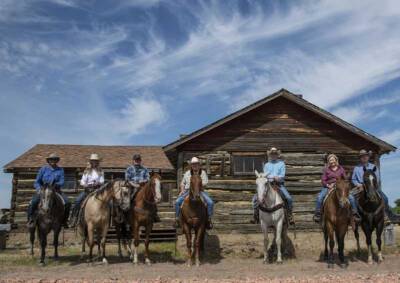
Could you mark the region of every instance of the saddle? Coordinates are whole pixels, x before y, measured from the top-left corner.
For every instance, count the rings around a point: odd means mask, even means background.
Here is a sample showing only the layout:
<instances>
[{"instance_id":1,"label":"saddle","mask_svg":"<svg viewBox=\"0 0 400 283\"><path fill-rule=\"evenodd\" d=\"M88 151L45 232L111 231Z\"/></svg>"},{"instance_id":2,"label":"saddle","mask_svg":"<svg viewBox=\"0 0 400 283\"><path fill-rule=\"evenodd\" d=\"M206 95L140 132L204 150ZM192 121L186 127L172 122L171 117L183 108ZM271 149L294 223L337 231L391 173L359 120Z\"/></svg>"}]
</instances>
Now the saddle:
<instances>
[{"instance_id":1,"label":"saddle","mask_svg":"<svg viewBox=\"0 0 400 283\"><path fill-rule=\"evenodd\" d=\"M323 213L326 201L331 194L335 191L335 187L334 189L328 189L328 192L326 196L324 197L321 208L321 215L323 215Z\"/></svg>"},{"instance_id":2,"label":"saddle","mask_svg":"<svg viewBox=\"0 0 400 283\"><path fill-rule=\"evenodd\" d=\"M207 203L201 195L200 194L200 199L203 204L205 207L206 208L208 207ZM188 194L184 199L180 208L182 209L183 206L186 200L189 199L190 196Z\"/></svg>"}]
</instances>

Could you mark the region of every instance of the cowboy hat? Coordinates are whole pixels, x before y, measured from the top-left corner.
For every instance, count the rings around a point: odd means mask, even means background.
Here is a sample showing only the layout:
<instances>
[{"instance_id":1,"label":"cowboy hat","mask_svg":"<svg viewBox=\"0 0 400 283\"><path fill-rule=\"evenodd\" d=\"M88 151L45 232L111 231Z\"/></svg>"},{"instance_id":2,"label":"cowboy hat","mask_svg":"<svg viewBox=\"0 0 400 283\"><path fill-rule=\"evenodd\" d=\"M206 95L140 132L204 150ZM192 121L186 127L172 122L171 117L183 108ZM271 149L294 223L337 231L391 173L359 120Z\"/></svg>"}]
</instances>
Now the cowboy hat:
<instances>
[{"instance_id":1,"label":"cowboy hat","mask_svg":"<svg viewBox=\"0 0 400 283\"><path fill-rule=\"evenodd\" d=\"M100 161L100 158L98 154L94 153L93 152L90 156L89 160L92 161Z\"/></svg>"},{"instance_id":2,"label":"cowboy hat","mask_svg":"<svg viewBox=\"0 0 400 283\"><path fill-rule=\"evenodd\" d=\"M52 160L56 160L59 161L60 159L60 157L55 153L51 153L46 159L46 161Z\"/></svg>"},{"instance_id":3,"label":"cowboy hat","mask_svg":"<svg viewBox=\"0 0 400 283\"><path fill-rule=\"evenodd\" d=\"M191 161L190 159L190 164L193 164L200 163L200 160L196 157L192 157Z\"/></svg>"},{"instance_id":4,"label":"cowboy hat","mask_svg":"<svg viewBox=\"0 0 400 283\"><path fill-rule=\"evenodd\" d=\"M362 149L361 151L360 149L359 156L359 157L364 156L366 155L371 156L372 152L370 151L368 151L364 149Z\"/></svg>"}]
</instances>

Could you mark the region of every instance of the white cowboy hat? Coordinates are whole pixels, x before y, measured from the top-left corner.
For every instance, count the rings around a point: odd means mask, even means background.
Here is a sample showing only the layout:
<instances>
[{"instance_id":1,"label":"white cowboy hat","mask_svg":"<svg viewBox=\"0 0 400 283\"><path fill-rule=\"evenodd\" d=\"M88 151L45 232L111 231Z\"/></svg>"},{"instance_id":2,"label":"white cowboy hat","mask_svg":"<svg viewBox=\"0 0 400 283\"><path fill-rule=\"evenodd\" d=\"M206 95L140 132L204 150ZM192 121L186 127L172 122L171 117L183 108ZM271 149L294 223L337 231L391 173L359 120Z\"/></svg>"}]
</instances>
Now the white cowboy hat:
<instances>
[{"instance_id":1,"label":"white cowboy hat","mask_svg":"<svg viewBox=\"0 0 400 283\"><path fill-rule=\"evenodd\" d=\"M200 163L200 161L197 157L193 157L190 161L190 164L193 164Z\"/></svg>"},{"instance_id":2,"label":"white cowboy hat","mask_svg":"<svg viewBox=\"0 0 400 283\"><path fill-rule=\"evenodd\" d=\"M99 155L95 153L92 153L90 156L89 160L92 161L99 161L100 159Z\"/></svg>"},{"instance_id":3,"label":"white cowboy hat","mask_svg":"<svg viewBox=\"0 0 400 283\"><path fill-rule=\"evenodd\" d=\"M360 149L359 156L359 157L367 155L370 156L372 155L372 152L370 151L368 151L364 149L362 149L361 151Z\"/></svg>"},{"instance_id":4,"label":"white cowboy hat","mask_svg":"<svg viewBox=\"0 0 400 283\"><path fill-rule=\"evenodd\" d=\"M59 161L60 159L60 157L55 153L51 153L46 159L47 161L51 160L55 160Z\"/></svg>"},{"instance_id":5,"label":"white cowboy hat","mask_svg":"<svg viewBox=\"0 0 400 283\"><path fill-rule=\"evenodd\" d=\"M269 155L274 153L278 155L279 156L281 155L281 151L279 150L275 147L272 147L267 151L268 155Z\"/></svg>"}]
</instances>

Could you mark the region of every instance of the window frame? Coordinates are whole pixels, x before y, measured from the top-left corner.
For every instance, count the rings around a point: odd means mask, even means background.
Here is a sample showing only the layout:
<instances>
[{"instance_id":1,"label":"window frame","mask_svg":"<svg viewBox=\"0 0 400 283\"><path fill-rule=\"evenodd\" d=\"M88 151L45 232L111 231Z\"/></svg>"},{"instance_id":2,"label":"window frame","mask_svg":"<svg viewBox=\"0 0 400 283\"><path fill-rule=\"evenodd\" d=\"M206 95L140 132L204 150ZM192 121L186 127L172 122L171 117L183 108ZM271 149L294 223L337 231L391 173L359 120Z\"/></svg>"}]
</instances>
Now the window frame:
<instances>
[{"instance_id":1,"label":"window frame","mask_svg":"<svg viewBox=\"0 0 400 283\"><path fill-rule=\"evenodd\" d=\"M254 175L254 170L255 170L263 171L263 167L267 161L267 158L265 154L257 153L252 152L254 153L231 153L231 175L234 176L249 176ZM253 158L253 170L247 172L245 171L236 171L235 164L235 158ZM255 159L260 157L261 161L261 166L260 170L255 166ZM243 169L245 169L245 165L243 165ZM245 162L245 159L243 159L243 162Z\"/></svg>"}]
</instances>

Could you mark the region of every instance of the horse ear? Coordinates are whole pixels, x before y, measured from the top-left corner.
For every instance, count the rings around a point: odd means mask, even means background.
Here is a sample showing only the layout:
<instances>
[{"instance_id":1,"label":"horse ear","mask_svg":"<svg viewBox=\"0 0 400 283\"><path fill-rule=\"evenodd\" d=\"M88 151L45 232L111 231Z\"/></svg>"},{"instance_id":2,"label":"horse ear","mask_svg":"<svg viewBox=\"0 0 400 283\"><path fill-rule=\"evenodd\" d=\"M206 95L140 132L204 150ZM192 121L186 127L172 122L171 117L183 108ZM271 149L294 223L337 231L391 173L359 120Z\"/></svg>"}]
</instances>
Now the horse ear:
<instances>
[{"instance_id":1,"label":"horse ear","mask_svg":"<svg viewBox=\"0 0 400 283\"><path fill-rule=\"evenodd\" d=\"M374 165L373 172L376 172L377 171L377 167L375 166Z\"/></svg>"},{"instance_id":2,"label":"horse ear","mask_svg":"<svg viewBox=\"0 0 400 283\"><path fill-rule=\"evenodd\" d=\"M363 171L366 172L367 170L367 169L364 165L363 167Z\"/></svg>"}]
</instances>

